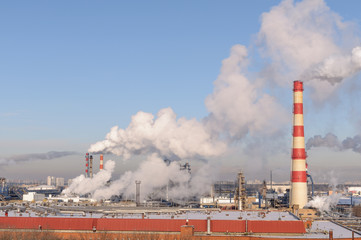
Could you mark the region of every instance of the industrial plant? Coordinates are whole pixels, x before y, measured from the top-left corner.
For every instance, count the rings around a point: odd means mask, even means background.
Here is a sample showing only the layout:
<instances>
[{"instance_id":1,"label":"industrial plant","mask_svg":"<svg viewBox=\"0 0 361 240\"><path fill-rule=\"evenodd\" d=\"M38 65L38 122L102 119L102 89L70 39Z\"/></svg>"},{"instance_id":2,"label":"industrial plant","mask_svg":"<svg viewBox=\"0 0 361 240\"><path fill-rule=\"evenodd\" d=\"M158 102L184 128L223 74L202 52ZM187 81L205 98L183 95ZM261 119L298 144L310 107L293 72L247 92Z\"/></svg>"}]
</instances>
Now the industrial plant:
<instances>
[{"instance_id":1,"label":"industrial plant","mask_svg":"<svg viewBox=\"0 0 361 240\"><path fill-rule=\"evenodd\" d=\"M242 171L232 177L233 181L214 181L202 196L188 192L192 187L191 163L179 161L175 163L165 158L164 165L176 164L179 171L187 177L182 186L171 178L165 185L153 189L152 193L142 195L142 186L147 183L139 178L132 182L133 196L117 192L108 198L96 198L89 192L79 194L66 190L75 184L74 180L65 184L63 178L48 177L47 185L29 186L10 185L5 178L0 178L0 239L28 239L30 235L35 239L185 239L261 239L266 238L271 240L286 239L361 239L361 186L344 185L336 190L323 183L314 183L307 171L303 116L303 82L294 80L293 97L293 137L290 183L276 183L271 180L248 182ZM103 154L85 153L85 168L84 175L76 181L91 181L99 173L106 173ZM172 197L171 193L174 188L183 190L181 197ZM107 180L102 187L111 189L114 180ZM94 172L96 158L100 159L98 173Z\"/></svg>"}]
</instances>

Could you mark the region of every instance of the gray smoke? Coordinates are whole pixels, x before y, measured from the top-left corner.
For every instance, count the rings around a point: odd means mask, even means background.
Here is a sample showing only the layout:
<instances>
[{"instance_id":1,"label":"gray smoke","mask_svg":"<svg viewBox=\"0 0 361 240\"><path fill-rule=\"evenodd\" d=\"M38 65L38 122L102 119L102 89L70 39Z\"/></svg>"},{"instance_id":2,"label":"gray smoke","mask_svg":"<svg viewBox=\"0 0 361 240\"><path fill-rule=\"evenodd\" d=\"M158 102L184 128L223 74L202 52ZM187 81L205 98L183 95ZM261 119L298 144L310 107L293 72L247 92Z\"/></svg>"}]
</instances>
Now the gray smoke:
<instances>
[{"instance_id":1,"label":"gray smoke","mask_svg":"<svg viewBox=\"0 0 361 240\"><path fill-rule=\"evenodd\" d=\"M50 151L46 153L34 153L30 154L16 155L5 158L0 158L0 165L10 165L15 164L19 162L33 161L38 160L50 160L67 156L77 154L77 152L69 151Z\"/></svg>"},{"instance_id":2,"label":"gray smoke","mask_svg":"<svg viewBox=\"0 0 361 240\"><path fill-rule=\"evenodd\" d=\"M314 147L325 147L332 148L339 151L342 151L350 149L355 152L360 153L361 153L361 135L356 135L353 137L348 137L344 140L341 142L336 135L332 134L333 133L328 133L323 137L320 135L316 135L308 140L306 144L306 149L308 150Z\"/></svg>"},{"instance_id":3,"label":"gray smoke","mask_svg":"<svg viewBox=\"0 0 361 240\"><path fill-rule=\"evenodd\" d=\"M324 147L333 148L337 150L342 150L342 145L339 141L337 136L331 133L327 133L323 138L321 135L316 135L313 137L309 138L306 144L306 149L308 150L314 147Z\"/></svg>"},{"instance_id":4,"label":"gray smoke","mask_svg":"<svg viewBox=\"0 0 361 240\"><path fill-rule=\"evenodd\" d=\"M348 137L344 140L342 141L342 145L344 149L352 149L354 152L361 153L361 135L357 135L353 137Z\"/></svg>"}]
</instances>

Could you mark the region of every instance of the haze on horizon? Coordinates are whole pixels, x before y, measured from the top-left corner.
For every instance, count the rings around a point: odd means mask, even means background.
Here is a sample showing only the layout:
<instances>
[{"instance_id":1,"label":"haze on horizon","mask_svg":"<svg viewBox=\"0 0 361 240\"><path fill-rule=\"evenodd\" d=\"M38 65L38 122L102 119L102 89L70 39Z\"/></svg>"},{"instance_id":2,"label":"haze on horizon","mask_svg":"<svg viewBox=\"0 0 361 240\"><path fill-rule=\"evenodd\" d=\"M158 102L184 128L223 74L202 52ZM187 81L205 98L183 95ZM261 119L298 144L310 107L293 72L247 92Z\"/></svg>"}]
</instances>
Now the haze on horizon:
<instances>
[{"instance_id":1,"label":"haze on horizon","mask_svg":"<svg viewBox=\"0 0 361 240\"><path fill-rule=\"evenodd\" d=\"M118 188L147 171L178 177L180 181L185 181L181 175L174 174L175 167L166 168L159 159L167 158L176 161L189 161L199 182L221 179L234 180L239 169L244 171L247 180L268 178L271 169L275 181L289 181L291 160L292 106L292 81L298 79L304 80L305 138L308 143L308 168L316 182L360 181L361 139L360 84L361 55L359 1L340 2L315 0L287 1L260 1L256 3L205 1L168 2L164 1L144 2L140 5L111 1L105 3L80 1L76 2L40 2L5 3L0 11L2 34L1 42L0 75L3 92L0 97L0 159L1 177L12 179L44 179L49 175L68 178L74 178L84 173L84 154L89 150L95 153L94 170L98 170L99 153L105 153L105 160L115 160L108 163L109 176L119 180ZM99 196L107 193L97 192Z\"/></svg>"}]
</instances>

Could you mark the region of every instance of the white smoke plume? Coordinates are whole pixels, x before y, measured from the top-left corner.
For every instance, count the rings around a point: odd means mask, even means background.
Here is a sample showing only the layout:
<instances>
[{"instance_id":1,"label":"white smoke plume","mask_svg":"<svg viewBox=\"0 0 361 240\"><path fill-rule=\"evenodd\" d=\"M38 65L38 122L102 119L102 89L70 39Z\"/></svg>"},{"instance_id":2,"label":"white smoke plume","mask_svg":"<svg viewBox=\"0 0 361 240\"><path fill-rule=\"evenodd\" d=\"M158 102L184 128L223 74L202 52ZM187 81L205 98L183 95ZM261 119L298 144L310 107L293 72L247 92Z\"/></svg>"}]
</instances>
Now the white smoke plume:
<instances>
[{"instance_id":1,"label":"white smoke plume","mask_svg":"<svg viewBox=\"0 0 361 240\"><path fill-rule=\"evenodd\" d=\"M330 212L332 208L336 206L338 202L342 195L342 194L337 193L327 196L317 196L315 197L310 201L306 204L306 207L311 207L315 208L321 212Z\"/></svg>"},{"instance_id":2,"label":"white smoke plume","mask_svg":"<svg viewBox=\"0 0 361 240\"><path fill-rule=\"evenodd\" d=\"M101 152L108 153L112 153L127 159L133 155L156 153L165 158L172 159L181 159L195 157L207 157L216 156L225 151L226 145L210 133L203 124L195 119L188 120L184 118L176 119L176 115L171 108L166 108L159 111L156 120L151 113L139 112L133 116L130 124L127 129L122 129L117 126L113 127L107 135L105 140L96 143L90 146L89 152L96 153Z\"/></svg>"},{"instance_id":3,"label":"white smoke plume","mask_svg":"<svg viewBox=\"0 0 361 240\"><path fill-rule=\"evenodd\" d=\"M182 186L188 182L191 176L185 171L181 171L178 162L172 162L168 165L160 158L154 154L153 154L140 164L139 168L135 172L128 171L117 180L113 182L109 187L105 187L97 189L94 193L94 198L99 199L104 198L108 198L113 195L122 193L126 196L134 196L135 192L135 181L137 180L141 181L141 195L142 199L152 192L156 189L166 186L170 180ZM182 195L186 192L181 192ZM179 196L173 196L175 198Z\"/></svg>"},{"instance_id":4,"label":"white smoke plume","mask_svg":"<svg viewBox=\"0 0 361 240\"><path fill-rule=\"evenodd\" d=\"M156 153L165 158L174 160L197 157L202 158L218 156L226 151L226 145L219 136L229 136L236 141L248 134L265 133L272 134L280 130L287 121L287 114L284 108L277 102L275 98L263 92L262 86L245 78L247 62L247 49L243 46L237 45L232 47L230 57L223 61L221 72L215 83L215 90L206 100L206 105L210 112L209 116L200 122L194 119L188 120L183 118L177 119L175 113L169 108L163 109L158 112L156 120L151 113L139 112L133 116L130 125L125 129L114 126L104 140L91 145L88 152L99 153L112 153L127 159L133 155Z\"/></svg>"},{"instance_id":5,"label":"white smoke plume","mask_svg":"<svg viewBox=\"0 0 361 240\"><path fill-rule=\"evenodd\" d=\"M260 42L264 47L262 52L266 56L273 60L271 68L275 69L277 82L280 84L285 84L289 83L291 79L297 78L306 81L305 84L314 88L314 100L323 101L333 93L344 79L349 77L360 71L361 67L359 42L359 37L354 35L355 24L343 21L341 17L330 9L323 0L310 0L298 1L286 0L281 2L278 6L273 7L269 12L262 14L262 22L261 29L258 36Z\"/></svg>"},{"instance_id":6,"label":"white smoke plume","mask_svg":"<svg viewBox=\"0 0 361 240\"><path fill-rule=\"evenodd\" d=\"M350 55L341 55L331 56L327 58L321 63L314 67L308 72L307 72L300 78L306 80L323 80L327 81L332 84L336 84L341 82L345 78L352 76L361 70L361 47L355 47Z\"/></svg>"},{"instance_id":7,"label":"white smoke plume","mask_svg":"<svg viewBox=\"0 0 361 240\"><path fill-rule=\"evenodd\" d=\"M276 101L278 100L262 91L262 85L254 81L247 79L246 74L246 68L248 64L247 53L246 47L240 45L236 45L232 47L230 56L222 62L221 72L214 84L214 92L206 99L205 103L210 114L206 121L215 131L225 133L234 139L240 139L249 133L253 135L257 133L262 133L262 135L269 135L274 133L281 129L283 125L287 122L288 116L283 106Z\"/></svg>"},{"instance_id":8,"label":"white smoke plume","mask_svg":"<svg viewBox=\"0 0 361 240\"><path fill-rule=\"evenodd\" d=\"M141 180L144 196L152 191L165 185L170 181L175 182L177 187L170 188L169 195L177 199L188 194L201 194L203 189L209 189L210 181L210 175L203 168L191 179L180 170L178 163L173 162L168 167L162 159L176 160L219 156L227 150L226 144L220 136L226 136L234 140L240 139L248 134L266 133L275 134L287 120L287 114L283 107L277 103L276 99L267 94L263 93L262 87L246 78L244 73L247 65L247 49L243 46L237 45L232 48L230 57L224 60L219 77L215 83L214 93L207 98L206 104L211 113L201 122L194 119L188 120L183 118L177 119L175 114L170 107L159 111L156 118L150 113L140 112L133 116L130 124L125 130L114 126L104 140L91 145L89 152L96 153L112 153L127 159L134 155L144 155L155 154L142 163L136 172L126 172L120 179L115 181L108 187L100 188L93 192L93 198L107 198L114 194L122 193L128 196L134 192L134 180ZM188 189L189 180L192 188Z\"/></svg>"},{"instance_id":9,"label":"white smoke plume","mask_svg":"<svg viewBox=\"0 0 361 240\"><path fill-rule=\"evenodd\" d=\"M308 140L306 144L306 149L308 150L314 147L325 147L332 148L339 151L342 151L350 149L355 152L360 153L361 153L361 135L356 135L353 137L348 137L341 142L339 140L337 136L331 133L327 133L324 138L320 135L316 135Z\"/></svg>"},{"instance_id":10,"label":"white smoke plume","mask_svg":"<svg viewBox=\"0 0 361 240\"><path fill-rule=\"evenodd\" d=\"M67 156L77 154L77 152L69 151L50 151L46 153L35 153L19 155L16 155L4 158L0 158L0 165L11 165L15 164L19 162L33 161L40 160L50 160Z\"/></svg>"},{"instance_id":11,"label":"white smoke plume","mask_svg":"<svg viewBox=\"0 0 361 240\"><path fill-rule=\"evenodd\" d=\"M144 161L136 171L128 171L118 179L107 184L111 177L116 162L109 160L105 163L105 169L95 174L93 178L85 178L84 174L74 179L69 187L63 191L63 194L68 195L75 194L82 195L90 193L92 197L97 200L110 198L113 195L123 194L124 197L132 198L135 194L135 181L137 180L141 181L141 194L142 198L146 198L150 193L154 193L156 189L164 188L155 196L165 198L165 186L169 184L169 195L170 199L177 200L190 196L201 194L208 189L209 183L203 176L209 174L209 172L200 170L200 174L196 174L196 176L193 180L187 171L181 170L179 164L174 161L168 165L160 158L155 154L153 154Z\"/></svg>"},{"instance_id":12,"label":"white smoke plume","mask_svg":"<svg viewBox=\"0 0 361 240\"><path fill-rule=\"evenodd\" d=\"M103 188L105 185L110 179L114 170L115 165L115 161L109 160L105 162L104 169L100 171L93 176L93 178L87 178L83 175L81 175L73 179L71 185L63 191L63 194L70 196L71 194L75 194L82 195L89 193L93 195L96 190L99 189Z\"/></svg>"}]
</instances>

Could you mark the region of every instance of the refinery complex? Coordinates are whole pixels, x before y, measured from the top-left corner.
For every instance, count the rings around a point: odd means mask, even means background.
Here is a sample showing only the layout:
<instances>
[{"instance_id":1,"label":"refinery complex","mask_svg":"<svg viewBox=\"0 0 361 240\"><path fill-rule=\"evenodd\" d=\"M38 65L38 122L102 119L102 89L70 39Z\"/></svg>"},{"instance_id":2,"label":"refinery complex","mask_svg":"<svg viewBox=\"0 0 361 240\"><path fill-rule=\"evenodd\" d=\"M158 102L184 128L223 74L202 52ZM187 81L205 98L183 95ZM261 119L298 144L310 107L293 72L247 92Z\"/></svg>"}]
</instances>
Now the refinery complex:
<instances>
[{"instance_id":1,"label":"refinery complex","mask_svg":"<svg viewBox=\"0 0 361 240\"><path fill-rule=\"evenodd\" d=\"M303 82L294 80L293 95L293 133L291 175L289 183L276 183L271 181L255 182L247 181L241 171L237 176L233 176L234 181L217 181L210 184L208 193L201 196L197 195L184 194L184 197L172 198L169 193L178 184L170 180L167 185L154 189L155 193L142 198L142 178L133 182L133 198L119 192L108 198L96 198L90 193L77 194L67 191L73 182L65 183L63 178L49 177L46 185L27 186L11 184L4 178L0 178L0 239L165 239L250 239L259 240L265 238L272 240L281 239L361 239L361 185L344 185L340 188L334 189L323 183L314 183L307 171L303 117ZM84 180L94 178L95 158L99 159L99 172L104 171L103 154L85 153L85 163ZM191 176L191 166L189 162L184 163L178 162L180 171ZM189 183L184 187L184 193L193 186ZM111 186L113 180L109 180L104 186ZM168 159L164 159L165 164L171 164Z\"/></svg>"}]
</instances>

